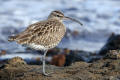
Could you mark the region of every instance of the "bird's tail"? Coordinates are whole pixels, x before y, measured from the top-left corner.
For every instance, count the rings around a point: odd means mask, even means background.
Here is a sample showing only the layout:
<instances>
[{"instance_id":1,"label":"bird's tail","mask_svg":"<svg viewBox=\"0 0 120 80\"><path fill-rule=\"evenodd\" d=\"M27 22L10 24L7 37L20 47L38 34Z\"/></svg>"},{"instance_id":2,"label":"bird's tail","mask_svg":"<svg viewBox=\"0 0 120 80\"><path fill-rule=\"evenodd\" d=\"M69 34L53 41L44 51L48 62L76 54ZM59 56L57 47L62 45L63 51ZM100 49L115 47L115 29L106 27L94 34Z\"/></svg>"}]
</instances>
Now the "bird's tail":
<instances>
[{"instance_id":1,"label":"bird's tail","mask_svg":"<svg viewBox=\"0 0 120 80\"><path fill-rule=\"evenodd\" d=\"M9 36L9 37L8 41L12 42L10 41L15 41L16 40L16 36Z\"/></svg>"}]
</instances>

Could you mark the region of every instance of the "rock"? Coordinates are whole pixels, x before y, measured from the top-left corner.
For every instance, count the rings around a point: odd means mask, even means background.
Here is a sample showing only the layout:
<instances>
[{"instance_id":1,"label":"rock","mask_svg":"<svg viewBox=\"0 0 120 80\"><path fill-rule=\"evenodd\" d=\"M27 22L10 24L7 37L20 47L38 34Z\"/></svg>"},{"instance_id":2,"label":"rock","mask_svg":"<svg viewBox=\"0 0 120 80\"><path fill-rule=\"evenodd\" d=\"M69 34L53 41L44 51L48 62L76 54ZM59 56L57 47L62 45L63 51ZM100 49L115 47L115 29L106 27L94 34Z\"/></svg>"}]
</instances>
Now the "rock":
<instances>
[{"instance_id":1,"label":"rock","mask_svg":"<svg viewBox=\"0 0 120 80\"><path fill-rule=\"evenodd\" d=\"M50 64L57 66L64 66L66 58L66 55L64 54L57 54L59 55L54 55L52 58L52 60Z\"/></svg>"},{"instance_id":2,"label":"rock","mask_svg":"<svg viewBox=\"0 0 120 80\"><path fill-rule=\"evenodd\" d=\"M58 67L51 65L46 65L46 71L49 72L53 72L55 73L51 74L51 77L47 77L42 75L42 66L40 65L35 65L21 64L25 62L24 61L24 60L19 57L16 57L9 60L8 59L8 63L4 64L9 66L8 68L4 67L0 68L0 80L120 80L120 63L120 59L115 56L112 57L111 55L118 54L119 54L119 51L117 50L111 50L113 51L108 51L108 52L105 57L105 58L95 61L91 63L84 62L82 61L76 62L70 65L71 66L62 67ZM13 64L20 65L18 66L13 65ZM109 53L110 55L108 55ZM20 64L18 64L19 62ZM11 65L12 63L12 66Z\"/></svg>"},{"instance_id":3,"label":"rock","mask_svg":"<svg viewBox=\"0 0 120 80\"><path fill-rule=\"evenodd\" d=\"M6 54L6 50L1 50L0 55L5 55Z\"/></svg>"},{"instance_id":4,"label":"rock","mask_svg":"<svg viewBox=\"0 0 120 80\"><path fill-rule=\"evenodd\" d=\"M60 53L52 56L52 61L51 59L50 64L58 66L69 66L76 61L83 61L82 60L79 56L79 60L78 60L78 56L77 55L79 52L67 49L66 47L65 49L61 50L54 51L56 50L51 50L51 53ZM50 54L50 53L49 52L49 54Z\"/></svg>"},{"instance_id":5,"label":"rock","mask_svg":"<svg viewBox=\"0 0 120 80\"><path fill-rule=\"evenodd\" d=\"M108 40L107 41L107 42L104 46L99 52L99 54L104 55L110 50L115 50L120 49L120 35L116 35L113 33L112 33Z\"/></svg>"},{"instance_id":6,"label":"rock","mask_svg":"<svg viewBox=\"0 0 120 80\"><path fill-rule=\"evenodd\" d=\"M71 50L70 49L69 53L66 54L66 60L64 66L69 66L77 61L83 61L82 57L78 56L79 52Z\"/></svg>"},{"instance_id":7,"label":"rock","mask_svg":"<svg viewBox=\"0 0 120 80\"><path fill-rule=\"evenodd\" d=\"M105 58L116 59L120 59L120 50L111 50L107 53L106 54Z\"/></svg>"},{"instance_id":8,"label":"rock","mask_svg":"<svg viewBox=\"0 0 120 80\"><path fill-rule=\"evenodd\" d=\"M26 62L20 57L15 57L13 58L9 60L8 59L8 64L6 64L6 68L13 67L21 66L26 65Z\"/></svg>"}]
</instances>

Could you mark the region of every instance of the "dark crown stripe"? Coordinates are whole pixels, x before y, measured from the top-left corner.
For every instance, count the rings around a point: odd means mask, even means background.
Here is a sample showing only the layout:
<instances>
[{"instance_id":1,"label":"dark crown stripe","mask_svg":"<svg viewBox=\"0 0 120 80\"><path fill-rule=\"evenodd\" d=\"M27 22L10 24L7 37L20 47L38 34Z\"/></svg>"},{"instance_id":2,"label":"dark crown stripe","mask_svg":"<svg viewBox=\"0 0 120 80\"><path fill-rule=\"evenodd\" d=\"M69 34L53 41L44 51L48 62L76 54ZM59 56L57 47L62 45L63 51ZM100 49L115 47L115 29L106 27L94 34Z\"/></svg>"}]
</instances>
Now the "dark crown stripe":
<instances>
[{"instance_id":1,"label":"dark crown stripe","mask_svg":"<svg viewBox=\"0 0 120 80\"><path fill-rule=\"evenodd\" d=\"M63 13L59 11L52 11L59 14L62 14L63 16Z\"/></svg>"}]
</instances>

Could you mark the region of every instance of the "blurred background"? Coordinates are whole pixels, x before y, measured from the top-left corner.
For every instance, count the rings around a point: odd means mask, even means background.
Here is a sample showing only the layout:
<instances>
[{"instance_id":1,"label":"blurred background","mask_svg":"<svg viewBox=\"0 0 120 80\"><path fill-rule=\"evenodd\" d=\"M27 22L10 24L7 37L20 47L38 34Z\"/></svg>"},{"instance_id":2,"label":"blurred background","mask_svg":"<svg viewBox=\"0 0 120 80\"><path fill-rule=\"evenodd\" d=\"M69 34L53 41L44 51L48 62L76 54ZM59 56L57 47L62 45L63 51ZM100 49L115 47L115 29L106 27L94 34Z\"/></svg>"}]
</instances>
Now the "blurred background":
<instances>
[{"instance_id":1,"label":"blurred background","mask_svg":"<svg viewBox=\"0 0 120 80\"><path fill-rule=\"evenodd\" d=\"M119 34L120 32L120 0L0 0L0 50L6 50L11 52L20 51L24 51L25 49L26 48L14 42L8 42L8 36L16 34L24 30L29 25L38 21L44 20L47 19L47 18L51 11L55 10L59 10L63 12L65 15L76 19L83 23L84 25L83 27L76 23L69 21L64 21L64 23L67 28L67 32L64 38L58 47L61 48L67 48L71 50L79 50L93 52L97 52L102 48L109 36L113 33ZM28 55L29 54L25 55L28 56Z\"/></svg>"}]
</instances>

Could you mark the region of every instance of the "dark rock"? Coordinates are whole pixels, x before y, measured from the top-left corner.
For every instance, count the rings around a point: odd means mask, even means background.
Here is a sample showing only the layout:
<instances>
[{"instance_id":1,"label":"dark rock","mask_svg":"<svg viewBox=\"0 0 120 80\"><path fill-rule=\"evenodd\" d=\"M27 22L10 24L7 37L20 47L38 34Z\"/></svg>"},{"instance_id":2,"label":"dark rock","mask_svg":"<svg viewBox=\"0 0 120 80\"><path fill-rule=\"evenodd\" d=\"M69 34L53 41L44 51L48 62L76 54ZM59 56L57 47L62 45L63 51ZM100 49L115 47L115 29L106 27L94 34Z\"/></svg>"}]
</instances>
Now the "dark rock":
<instances>
[{"instance_id":1,"label":"dark rock","mask_svg":"<svg viewBox=\"0 0 120 80\"><path fill-rule=\"evenodd\" d=\"M107 41L107 42L104 46L100 51L99 54L104 55L110 50L115 50L120 49L120 35L116 35L113 33L109 38Z\"/></svg>"},{"instance_id":2,"label":"dark rock","mask_svg":"<svg viewBox=\"0 0 120 80\"><path fill-rule=\"evenodd\" d=\"M64 66L69 66L76 61L77 61L78 57L77 59L76 52L72 51L70 51L70 53L66 55L66 64L65 62ZM81 57L80 59L79 57L79 62L81 60L82 61Z\"/></svg>"}]
</instances>

